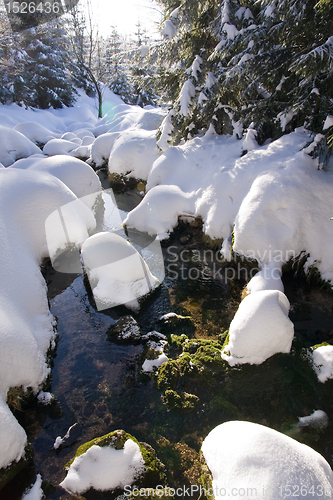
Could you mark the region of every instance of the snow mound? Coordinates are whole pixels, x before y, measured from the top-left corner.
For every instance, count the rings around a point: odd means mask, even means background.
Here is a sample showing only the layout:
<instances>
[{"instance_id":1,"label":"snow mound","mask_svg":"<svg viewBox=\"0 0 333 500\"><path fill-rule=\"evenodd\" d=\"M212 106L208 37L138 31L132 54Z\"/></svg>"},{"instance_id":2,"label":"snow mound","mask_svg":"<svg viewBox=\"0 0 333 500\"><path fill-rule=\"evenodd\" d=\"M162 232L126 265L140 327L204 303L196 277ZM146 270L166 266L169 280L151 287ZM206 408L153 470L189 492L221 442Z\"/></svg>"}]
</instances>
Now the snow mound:
<instances>
[{"instance_id":1,"label":"snow mound","mask_svg":"<svg viewBox=\"0 0 333 500\"><path fill-rule=\"evenodd\" d=\"M160 281L152 275L147 265L137 250L126 240L117 234L106 232L101 232L92 236L85 241L82 247L82 257L85 269L86 269L95 300L97 309L101 310L123 304L134 310L139 310L139 304L138 299L146 295L152 290L160 285Z\"/></svg>"},{"instance_id":2,"label":"snow mound","mask_svg":"<svg viewBox=\"0 0 333 500\"><path fill-rule=\"evenodd\" d=\"M264 290L252 293L244 298L230 325L229 334L229 341L222 354L222 359L226 360L231 366L247 363L254 364L260 364L273 355L277 353L289 353L294 333L294 329L293 324L288 317L290 305L286 296L281 292L277 290Z\"/></svg>"},{"instance_id":3,"label":"snow mound","mask_svg":"<svg viewBox=\"0 0 333 500\"><path fill-rule=\"evenodd\" d=\"M18 159L27 157L34 154L40 154L41 150L23 134L16 130L11 129L0 125L0 161L6 168L13 163Z\"/></svg>"},{"instance_id":4,"label":"snow mound","mask_svg":"<svg viewBox=\"0 0 333 500\"><path fill-rule=\"evenodd\" d=\"M333 346L325 345L326 346L321 346L315 349L312 354L314 368L320 382L324 383L329 379L333 379Z\"/></svg>"},{"instance_id":5,"label":"snow mound","mask_svg":"<svg viewBox=\"0 0 333 500\"><path fill-rule=\"evenodd\" d=\"M333 475L330 466L322 456L311 448L292 439L274 430L255 423L239 421L233 421L221 424L212 430L205 439L202 445L202 451L208 466L213 476L213 490L216 499L228 497L250 499L262 497L272 500L288 496L288 491L302 491L302 497L309 500L324 495L330 496L333 483Z\"/></svg>"},{"instance_id":6,"label":"snow mound","mask_svg":"<svg viewBox=\"0 0 333 500\"><path fill-rule=\"evenodd\" d=\"M58 155L65 155L72 151L76 148L76 143L73 142L68 140L62 139L52 139L46 143L43 149L43 153L49 156Z\"/></svg>"},{"instance_id":7,"label":"snow mound","mask_svg":"<svg viewBox=\"0 0 333 500\"><path fill-rule=\"evenodd\" d=\"M284 293L284 287L281 278L281 273L279 268L273 268L268 266L264 266L263 269L254 276L247 285L247 289L249 293L254 293L258 291L265 290L278 290Z\"/></svg>"},{"instance_id":8,"label":"snow mound","mask_svg":"<svg viewBox=\"0 0 333 500\"><path fill-rule=\"evenodd\" d=\"M36 122L23 122L17 124L14 129L26 136L28 139L34 143L44 144L52 139L56 138L56 135L49 130L47 128Z\"/></svg>"},{"instance_id":9,"label":"snow mound","mask_svg":"<svg viewBox=\"0 0 333 500\"><path fill-rule=\"evenodd\" d=\"M76 458L69 468L66 478L59 485L70 493L76 493L80 494L92 488L99 491L103 491L112 490L118 488L123 488L127 485L131 485L139 475L143 472L145 467L143 458L138 444L129 438L125 443L123 449L117 450L108 446L101 447L96 445L90 447L87 452Z\"/></svg>"},{"instance_id":10,"label":"snow mound","mask_svg":"<svg viewBox=\"0 0 333 500\"><path fill-rule=\"evenodd\" d=\"M101 192L101 186L99 178L92 168L84 162L76 158L72 158L65 155L57 155L47 158L31 158L15 162L10 168L28 169L34 171L46 172L60 179L78 198L82 198L83 202L92 208L96 200L96 196Z\"/></svg>"},{"instance_id":11,"label":"snow mound","mask_svg":"<svg viewBox=\"0 0 333 500\"><path fill-rule=\"evenodd\" d=\"M157 234L166 233L171 230L178 223L178 216L183 215L195 214L194 196L183 192L178 186L158 186L153 190L149 191L139 206L130 212L124 221L124 225L130 227L134 227L139 230L154 230Z\"/></svg>"},{"instance_id":12,"label":"snow mound","mask_svg":"<svg viewBox=\"0 0 333 500\"><path fill-rule=\"evenodd\" d=\"M114 132L110 133L106 133L99 136L95 139L92 145L91 150L91 155L88 161L89 164L94 164L97 168L102 166L106 162L108 161L113 145L115 141L119 136L119 132Z\"/></svg>"},{"instance_id":13,"label":"snow mound","mask_svg":"<svg viewBox=\"0 0 333 500\"><path fill-rule=\"evenodd\" d=\"M138 179L146 180L154 162L158 158L160 154L157 149L156 144L156 132L143 130L130 129L121 133L114 143L109 158L109 170L111 173L128 174Z\"/></svg>"}]
</instances>

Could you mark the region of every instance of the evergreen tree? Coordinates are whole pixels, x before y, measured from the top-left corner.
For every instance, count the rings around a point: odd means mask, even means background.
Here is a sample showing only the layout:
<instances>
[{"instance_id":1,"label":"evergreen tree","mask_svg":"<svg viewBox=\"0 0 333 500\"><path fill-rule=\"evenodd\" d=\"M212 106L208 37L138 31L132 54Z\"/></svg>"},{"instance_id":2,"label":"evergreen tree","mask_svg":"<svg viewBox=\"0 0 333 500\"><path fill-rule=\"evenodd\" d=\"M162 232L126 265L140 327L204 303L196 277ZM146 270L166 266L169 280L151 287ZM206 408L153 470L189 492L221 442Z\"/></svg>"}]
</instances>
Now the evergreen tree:
<instances>
[{"instance_id":1,"label":"evergreen tree","mask_svg":"<svg viewBox=\"0 0 333 500\"><path fill-rule=\"evenodd\" d=\"M75 90L72 84L70 75L67 65L67 53L68 49L67 45L66 34L63 28L59 23L59 19L50 23L26 30L22 35L23 43L29 59L19 81L16 82L15 89L15 93L20 93L20 86L24 85L24 89L22 99L26 105L39 108L46 109L50 107L56 108L60 108L64 106L71 106L75 100Z\"/></svg>"},{"instance_id":2,"label":"evergreen tree","mask_svg":"<svg viewBox=\"0 0 333 500\"><path fill-rule=\"evenodd\" d=\"M231 124L237 122L247 129L251 124L257 131L257 139L261 144L268 138L275 138L303 124L315 133L322 131L323 124L327 115L332 113L333 83L332 77L333 41L331 24L333 3L323 0L326 11L314 1L262 0L258 3L251 0L224 0L220 2L212 0L186 1L180 4L171 0L160 0L166 8L165 23L171 22L174 29L166 29L165 41L159 48L160 57L173 64L159 80L165 97L172 100L174 129L172 141L176 142L207 130L212 123L217 133L229 132ZM185 114L183 105L186 99L188 103Z\"/></svg>"}]
</instances>

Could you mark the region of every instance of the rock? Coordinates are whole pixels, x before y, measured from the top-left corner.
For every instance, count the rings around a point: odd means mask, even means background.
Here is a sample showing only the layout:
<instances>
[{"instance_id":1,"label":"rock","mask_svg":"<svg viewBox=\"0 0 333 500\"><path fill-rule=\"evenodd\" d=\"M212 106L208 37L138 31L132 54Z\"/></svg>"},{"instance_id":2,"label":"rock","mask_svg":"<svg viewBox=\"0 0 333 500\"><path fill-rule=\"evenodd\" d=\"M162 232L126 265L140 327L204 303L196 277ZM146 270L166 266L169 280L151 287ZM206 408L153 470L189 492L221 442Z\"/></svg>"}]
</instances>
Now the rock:
<instances>
[{"instance_id":1,"label":"rock","mask_svg":"<svg viewBox=\"0 0 333 500\"><path fill-rule=\"evenodd\" d=\"M115 324L110 327L108 331L108 336L113 340L115 339L120 342L128 342L137 341L141 339L141 330L138 324L134 318L130 315L126 315L117 320Z\"/></svg>"}]
</instances>

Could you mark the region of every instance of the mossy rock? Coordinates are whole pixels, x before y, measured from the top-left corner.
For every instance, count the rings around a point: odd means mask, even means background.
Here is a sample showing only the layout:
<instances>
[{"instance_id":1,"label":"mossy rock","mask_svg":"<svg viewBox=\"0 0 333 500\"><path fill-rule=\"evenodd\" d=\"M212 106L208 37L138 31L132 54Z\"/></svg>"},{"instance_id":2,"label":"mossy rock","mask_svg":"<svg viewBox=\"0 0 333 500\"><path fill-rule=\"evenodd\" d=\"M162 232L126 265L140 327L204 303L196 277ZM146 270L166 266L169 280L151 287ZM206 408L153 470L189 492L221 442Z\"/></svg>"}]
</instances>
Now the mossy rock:
<instances>
[{"instance_id":1,"label":"mossy rock","mask_svg":"<svg viewBox=\"0 0 333 500\"><path fill-rule=\"evenodd\" d=\"M191 335L195 332L196 328L193 318L190 316L184 316L180 314L172 313L168 313L160 318L159 323L159 330L163 333L168 334L172 334L176 331L178 334L182 334Z\"/></svg>"},{"instance_id":2,"label":"mossy rock","mask_svg":"<svg viewBox=\"0 0 333 500\"><path fill-rule=\"evenodd\" d=\"M116 430L103 436L94 439L80 446L77 451L74 457L63 468L68 469L75 459L88 451L92 446L96 445L102 447L109 446L117 450L123 449L126 441L130 439L135 442L139 446L145 465L146 469L142 476L135 483L140 487L152 487L165 481L165 466L156 456L154 449L149 444L140 442L133 436L123 430Z\"/></svg>"},{"instance_id":3,"label":"mossy rock","mask_svg":"<svg viewBox=\"0 0 333 500\"><path fill-rule=\"evenodd\" d=\"M179 413L188 413L194 410L199 403L200 402L199 398L195 395L184 392L179 393L173 390L169 389L164 392L163 399L166 405L172 410Z\"/></svg>"},{"instance_id":4,"label":"mossy rock","mask_svg":"<svg viewBox=\"0 0 333 500\"><path fill-rule=\"evenodd\" d=\"M18 462L14 462L4 469L0 469L0 490L6 486L19 472L27 467L32 462L33 458L33 449L29 444L25 450L25 454Z\"/></svg>"},{"instance_id":5,"label":"mossy rock","mask_svg":"<svg viewBox=\"0 0 333 500\"><path fill-rule=\"evenodd\" d=\"M122 193L128 190L132 190L136 188L138 183L138 180L133 177L129 177L126 175L119 174L113 172L108 175L111 187L116 194Z\"/></svg>"}]
</instances>

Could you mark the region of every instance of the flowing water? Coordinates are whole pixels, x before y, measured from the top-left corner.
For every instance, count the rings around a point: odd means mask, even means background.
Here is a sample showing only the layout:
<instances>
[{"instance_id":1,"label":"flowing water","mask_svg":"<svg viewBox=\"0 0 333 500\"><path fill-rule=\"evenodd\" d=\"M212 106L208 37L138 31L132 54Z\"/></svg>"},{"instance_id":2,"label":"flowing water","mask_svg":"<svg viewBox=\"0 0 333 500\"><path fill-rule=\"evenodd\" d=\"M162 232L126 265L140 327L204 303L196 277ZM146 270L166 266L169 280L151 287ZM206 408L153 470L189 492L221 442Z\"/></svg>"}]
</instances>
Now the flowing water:
<instances>
[{"instance_id":1,"label":"flowing water","mask_svg":"<svg viewBox=\"0 0 333 500\"><path fill-rule=\"evenodd\" d=\"M2 500L20 500L23 490L34 481L38 472L47 483L47 498L51 500L74 498L57 486L65 477L64 466L74 455L80 444L117 429L123 429L153 446L162 462L167 466L169 486L177 486L197 483L200 473L198 454L202 440L214 426L231 419L242 419L264 424L288 434L309 444L321 453L333 465L333 380L320 385L309 363L304 348L323 341L333 341L333 296L317 288L311 287L302 279L297 281L289 274L284 275L285 291L292 305L290 316L295 325L295 339L291 355L276 355L259 366L245 366L240 370L218 371L213 379L197 379L184 382L184 388L200 397L200 404L191 413L178 413L168 409L161 399L162 391L158 389L155 378L142 374L141 369L146 349L143 343L130 343L123 345L112 340L107 332L117 319L130 313L123 307L97 312L90 291L82 275L67 275L56 273L49 264L44 271L47 282L51 312L57 319L57 346L48 390L56 396L56 402L46 407L31 401L23 411L15 414L26 430L34 449L34 464L19 474L0 494ZM246 282L245 274L230 280L215 250L208 253L206 245L198 239L199 232L183 225L164 248L166 277L161 287L150 296L140 312L134 316L144 333L161 328L160 316L171 311L192 316L194 322L190 330L176 324L172 333L186 333L197 338L216 339L220 333L227 329L240 301L242 288ZM297 428L297 417L308 415L318 408L329 414L330 426L323 433ZM137 203L139 198L133 193L119 196L117 202L121 209L127 210ZM72 424L77 424L72 430L69 439L57 450L52 447L57 436L63 437ZM101 495L96 494L88 498L113 498L112 494Z\"/></svg>"}]
</instances>

